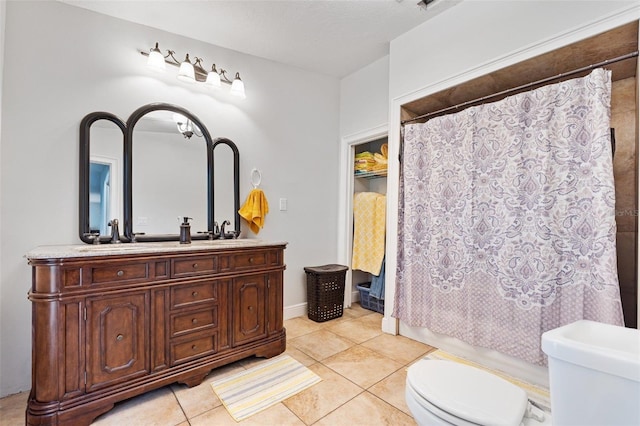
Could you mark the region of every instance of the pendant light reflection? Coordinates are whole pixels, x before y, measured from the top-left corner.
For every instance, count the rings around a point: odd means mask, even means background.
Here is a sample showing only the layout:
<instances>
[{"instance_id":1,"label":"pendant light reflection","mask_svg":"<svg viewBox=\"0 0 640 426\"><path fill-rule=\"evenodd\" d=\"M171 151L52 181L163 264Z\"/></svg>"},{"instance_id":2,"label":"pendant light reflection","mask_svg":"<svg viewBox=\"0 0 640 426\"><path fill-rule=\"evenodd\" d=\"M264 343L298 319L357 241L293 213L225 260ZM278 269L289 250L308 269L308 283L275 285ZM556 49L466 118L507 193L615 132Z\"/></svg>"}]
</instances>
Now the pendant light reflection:
<instances>
[{"instance_id":1,"label":"pendant light reflection","mask_svg":"<svg viewBox=\"0 0 640 426\"><path fill-rule=\"evenodd\" d=\"M177 113L173 113L173 119L176 124L178 131L183 135L185 139L190 139L194 135L198 137L202 137L203 136L202 132L199 127L192 122L192 121L181 114Z\"/></svg>"}]
</instances>

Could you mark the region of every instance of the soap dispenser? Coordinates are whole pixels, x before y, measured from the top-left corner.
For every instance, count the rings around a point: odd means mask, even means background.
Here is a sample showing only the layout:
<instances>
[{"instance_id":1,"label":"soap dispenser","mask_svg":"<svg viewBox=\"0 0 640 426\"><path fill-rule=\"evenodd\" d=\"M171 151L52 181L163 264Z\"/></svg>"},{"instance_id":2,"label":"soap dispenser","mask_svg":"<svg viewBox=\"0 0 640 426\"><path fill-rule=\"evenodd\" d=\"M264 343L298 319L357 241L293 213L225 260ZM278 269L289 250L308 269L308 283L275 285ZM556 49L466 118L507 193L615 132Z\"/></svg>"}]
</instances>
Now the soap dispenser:
<instances>
[{"instance_id":1,"label":"soap dispenser","mask_svg":"<svg viewBox=\"0 0 640 426\"><path fill-rule=\"evenodd\" d=\"M183 220L182 224L180 226L180 244L190 244L191 242L191 232L190 227L189 220L193 220L192 218L188 217L184 217Z\"/></svg>"}]
</instances>

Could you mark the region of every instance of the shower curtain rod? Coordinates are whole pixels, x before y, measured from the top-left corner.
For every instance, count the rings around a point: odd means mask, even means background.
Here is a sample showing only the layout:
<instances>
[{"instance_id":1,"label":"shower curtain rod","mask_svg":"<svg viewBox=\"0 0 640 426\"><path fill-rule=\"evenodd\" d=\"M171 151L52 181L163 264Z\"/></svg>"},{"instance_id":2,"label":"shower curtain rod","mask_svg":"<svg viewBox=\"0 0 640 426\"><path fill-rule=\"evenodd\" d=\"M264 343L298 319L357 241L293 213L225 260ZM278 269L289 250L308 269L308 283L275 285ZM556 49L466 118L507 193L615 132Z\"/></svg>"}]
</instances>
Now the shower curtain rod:
<instances>
[{"instance_id":1,"label":"shower curtain rod","mask_svg":"<svg viewBox=\"0 0 640 426\"><path fill-rule=\"evenodd\" d=\"M413 118L401 121L402 127L406 124L426 118L456 110L466 106L477 104L490 99L516 92L535 86L553 81L562 78L604 66L610 64L633 58L639 56L639 51L635 51L624 55L602 61L598 63L587 66L532 82L513 88L489 95L448 107L432 112L420 115Z\"/></svg>"}]
</instances>

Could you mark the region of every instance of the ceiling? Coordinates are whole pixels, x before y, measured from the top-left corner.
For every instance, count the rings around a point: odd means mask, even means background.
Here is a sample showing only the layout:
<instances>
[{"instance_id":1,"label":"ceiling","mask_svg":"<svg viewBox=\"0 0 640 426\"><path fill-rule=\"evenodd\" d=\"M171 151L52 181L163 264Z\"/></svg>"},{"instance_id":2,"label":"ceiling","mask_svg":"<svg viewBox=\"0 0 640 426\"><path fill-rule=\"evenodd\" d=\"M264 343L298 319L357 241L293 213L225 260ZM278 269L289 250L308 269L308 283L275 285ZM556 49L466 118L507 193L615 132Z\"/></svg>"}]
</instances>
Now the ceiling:
<instances>
[{"instance_id":1,"label":"ceiling","mask_svg":"<svg viewBox=\"0 0 640 426\"><path fill-rule=\"evenodd\" d=\"M388 54L390 41L456 4L462 0L437 0L425 8L418 5L418 0L290 0L280 1L258 0L251 1L197 0L59 0L65 3L202 41L212 44L307 70L342 78Z\"/></svg>"}]
</instances>

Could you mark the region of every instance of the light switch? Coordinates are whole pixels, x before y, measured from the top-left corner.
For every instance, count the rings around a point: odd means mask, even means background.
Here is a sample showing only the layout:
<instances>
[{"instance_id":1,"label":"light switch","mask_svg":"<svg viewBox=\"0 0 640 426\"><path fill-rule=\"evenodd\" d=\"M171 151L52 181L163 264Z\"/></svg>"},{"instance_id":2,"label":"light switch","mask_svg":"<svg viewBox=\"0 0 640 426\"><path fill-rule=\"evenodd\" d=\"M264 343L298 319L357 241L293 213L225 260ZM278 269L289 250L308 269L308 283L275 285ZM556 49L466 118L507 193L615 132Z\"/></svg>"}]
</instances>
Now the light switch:
<instances>
[{"instance_id":1,"label":"light switch","mask_svg":"<svg viewBox=\"0 0 640 426\"><path fill-rule=\"evenodd\" d=\"M287 209L287 199L285 198L280 198L279 201L279 210L282 211L286 211Z\"/></svg>"}]
</instances>

